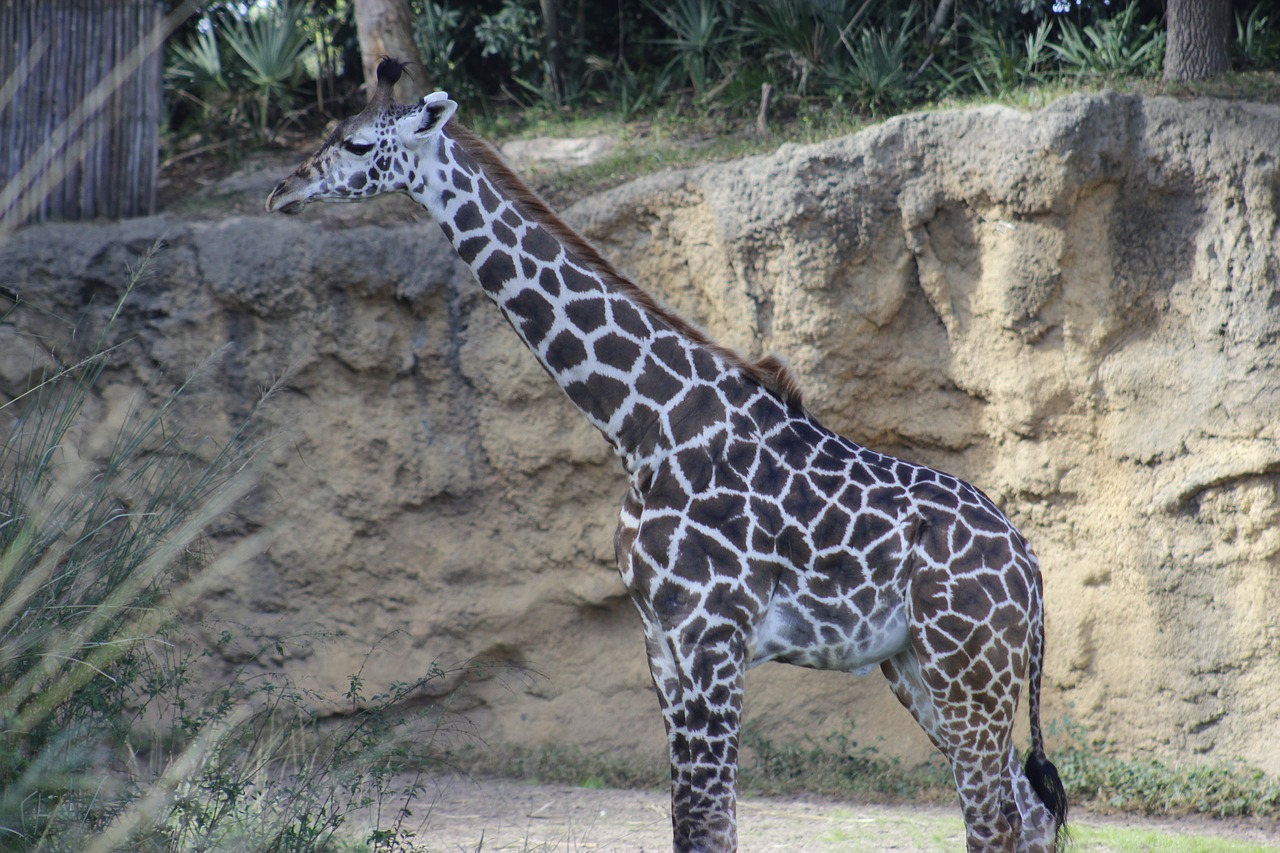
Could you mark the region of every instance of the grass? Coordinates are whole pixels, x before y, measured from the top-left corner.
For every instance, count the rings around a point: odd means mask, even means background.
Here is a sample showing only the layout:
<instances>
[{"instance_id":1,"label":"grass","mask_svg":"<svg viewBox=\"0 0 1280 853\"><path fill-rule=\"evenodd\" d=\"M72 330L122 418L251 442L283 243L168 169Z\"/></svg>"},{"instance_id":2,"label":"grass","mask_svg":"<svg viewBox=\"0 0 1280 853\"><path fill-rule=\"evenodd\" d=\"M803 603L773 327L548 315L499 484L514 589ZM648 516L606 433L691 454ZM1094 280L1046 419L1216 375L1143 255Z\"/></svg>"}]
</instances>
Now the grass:
<instances>
[{"instance_id":1,"label":"grass","mask_svg":"<svg viewBox=\"0 0 1280 853\"><path fill-rule=\"evenodd\" d=\"M1268 844L1234 839L1217 835L1189 834L1138 828L1078 825L1072 829L1072 845L1070 849L1079 853L1266 853L1280 850L1280 844Z\"/></svg>"},{"instance_id":2,"label":"grass","mask_svg":"<svg viewBox=\"0 0 1280 853\"><path fill-rule=\"evenodd\" d=\"M1107 825L1090 825L1085 818L1071 827L1071 853L1272 853L1280 850L1280 845L1235 839L1221 835ZM852 850L867 842L868 837L889 837L910 842L911 849L941 853L963 846L964 824L958 811L953 815L940 815L905 810L898 812L876 814L876 818L864 819L865 831L833 830L815 837L815 841L831 844L845 844Z\"/></svg>"}]
</instances>

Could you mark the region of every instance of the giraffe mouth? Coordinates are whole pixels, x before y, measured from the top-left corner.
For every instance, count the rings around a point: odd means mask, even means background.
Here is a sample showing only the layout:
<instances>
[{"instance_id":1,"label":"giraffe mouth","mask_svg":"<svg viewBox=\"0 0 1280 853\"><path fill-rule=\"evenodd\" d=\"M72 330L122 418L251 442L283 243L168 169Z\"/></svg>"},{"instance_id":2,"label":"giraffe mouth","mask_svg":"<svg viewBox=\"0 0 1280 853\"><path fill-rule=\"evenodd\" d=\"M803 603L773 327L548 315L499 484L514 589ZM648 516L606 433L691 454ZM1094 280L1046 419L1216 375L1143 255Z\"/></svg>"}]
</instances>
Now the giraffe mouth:
<instances>
[{"instance_id":1,"label":"giraffe mouth","mask_svg":"<svg viewBox=\"0 0 1280 853\"><path fill-rule=\"evenodd\" d=\"M266 202L266 209L270 212L279 212L290 215L296 215L307 205L310 200L304 192L299 192L291 176L278 184L270 194Z\"/></svg>"}]
</instances>

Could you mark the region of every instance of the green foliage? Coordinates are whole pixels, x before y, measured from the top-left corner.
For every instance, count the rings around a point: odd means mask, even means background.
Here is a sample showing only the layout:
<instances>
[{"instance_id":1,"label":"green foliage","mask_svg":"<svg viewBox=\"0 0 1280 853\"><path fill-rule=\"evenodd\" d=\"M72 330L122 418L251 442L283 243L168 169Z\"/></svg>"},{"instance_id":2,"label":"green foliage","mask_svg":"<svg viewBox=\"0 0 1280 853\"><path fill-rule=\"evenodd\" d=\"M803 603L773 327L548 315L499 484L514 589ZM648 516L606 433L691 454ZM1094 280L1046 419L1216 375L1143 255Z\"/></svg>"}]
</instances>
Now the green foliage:
<instances>
[{"instance_id":1,"label":"green foliage","mask_svg":"<svg viewBox=\"0 0 1280 853\"><path fill-rule=\"evenodd\" d=\"M301 61L303 53L310 44L302 25L305 14L302 4L288 2L278 10L245 18L233 18L230 26L222 31L224 41L241 60L240 74L253 95L255 126L265 139L268 135L268 124L273 112L277 114L289 111L293 106L296 89L301 77Z\"/></svg>"},{"instance_id":2,"label":"green foliage","mask_svg":"<svg viewBox=\"0 0 1280 853\"><path fill-rule=\"evenodd\" d=\"M0 738L0 848L56 851L321 850L356 810L375 806L383 815L375 829L387 850L408 838L403 819L420 781L399 771L428 763L448 720L422 701L448 673L434 667L424 676L367 696L357 673L338 721L320 719L315 709L334 704L271 673L264 657L281 651L281 640L256 637L247 648L226 629L212 648L203 648L175 617L180 608L266 546L270 530L231 540L224 516L254 484L256 409L221 443L179 429L185 399L201 370L151 407L135 404L119 427L104 428L91 413L96 385L117 349L108 344L116 321L150 257L146 256L99 335L79 328L73 338L95 340L92 351L1 409L11 430L0 450ZM243 661L235 676L212 687L199 686L197 675L213 657ZM216 524L227 542L220 557L210 557L204 536Z\"/></svg>"},{"instance_id":3,"label":"green foliage","mask_svg":"<svg viewBox=\"0 0 1280 853\"><path fill-rule=\"evenodd\" d=\"M300 102L300 90L309 58L317 68L324 64L313 54L312 33L319 23L304 0L283 0L276 4L241 15L216 7L184 38L174 39L169 46L165 72L166 87L174 102L173 111L186 130L214 135L246 133L258 142L273 139L275 125L287 118Z\"/></svg>"},{"instance_id":4,"label":"green foliage","mask_svg":"<svg viewBox=\"0 0 1280 853\"><path fill-rule=\"evenodd\" d=\"M1065 72L1079 77L1132 75L1153 77L1159 74L1164 57L1165 35L1156 21L1139 22L1140 4L1134 0L1113 16L1082 27L1065 17L1059 20L1059 40L1049 45Z\"/></svg>"},{"instance_id":5,"label":"green foliage","mask_svg":"<svg viewBox=\"0 0 1280 853\"><path fill-rule=\"evenodd\" d=\"M1155 815L1204 814L1222 818L1245 816L1280 817L1280 781L1238 762L1177 766L1151 759L1128 759L1116 757L1113 747L1103 740L1090 739L1082 726L1067 719L1047 726L1050 737L1066 736L1070 744L1065 750L1057 750L1052 757L1072 801L1093 803L1127 812Z\"/></svg>"},{"instance_id":6,"label":"green foliage","mask_svg":"<svg viewBox=\"0 0 1280 853\"><path fill-rule=\"evenodd\" d=\"M754 128L764 83L770 87L770 130L832 107L863 117L928 105L940 98L1024 98L1028 89L1157 78L1166 40L1159 12L1137 0L1110 3L1010 0L957 5L939 20L937 0L681 0L587 5L557 2L556 39L548 39L541 5L532 0L409 0L428 81L464 103L467 115L492 118L503 103L562 121L570 111L604 110L621 119L696 113L730 121L729 130ZM356 94L355 64L338 59L354 52L349 0L257 0L248 4L212 3L206 25L191 29L171 46L167 76L173 104L173 125L227 144L270 141L303 108L300 93L312 88L297 69L313 75L350 69L344 91ZM1237 14L1235 50L1239 66L1262 70L1280 64L1280 41L1270 4L1260 2ZM358 94L344 109L358 108Z\"/></svg>"},{"instance_id":7,"label":"green foliage","mask_svg":"<svg viewBox=\"0 0 1280 853\"><path fill-rule=\"evenodd\" d=\"M1244 15L1237 9L1234 16L1236 37L1235 46L1236 57L1248 67L1262 67L1280 62L1280 28L1276 28L1274 16L1267 11L1274 12L1274 6L1261 0Z\"/></svg>"},{"instance_id":8,"label":"green foliage","mask_svg":"<svg viewBox=\"0 0 1280 853\"><path fill-rule=\"evenodd\" d=\"M230 84L223 70L219 40L213 28L199 29L190 40L185 42L175 42L170 45L170 58L166 74L180 92L209 101L216 97L223 97L230 92Z\"/></svg>"},{"instance_id":9,"label":"green foliage","mask_svg":"<svg viewBox=\"0 0 1280 853\"><path fill-rule=\"evenodd\" d=\"M840 88L849 91L874 114L898 108L910 102L915 75L907 67L913 46L919 42L922 28L916 24L914 14L908 10L899 21L862 29L854 44L842 34L841 41L849 53L850 65L833 71L830 76Z\"/></svg>"},{"instance_id":10,"label":"green foliage","mask_svg":"<svg viewBox=\"0 0 1280 853\"><path fill-rule=\"evenodd\" d=\"M509 74L514 78L526 79L540 73L543 59L541 51L540 22L537 12L527 0L504 0L498 12L481 16L473 32L481 47L481 57L498 57L506 64Z\"/></svg>"},{"instance_id":11,"label":"green foliage","mask_svg":"<svg viewBox=\"0 0 1280 853\"><path fill-rule=\"evenodd\" d=\"M1049 39L1052 27L1048 20L1041 21L1034 30L1016 35L1010 35L977 19L967 18L968 59L950 79L952 91L976 86L985 96L994 97L1006 95L1022 87L1043 83L1049 79L1048 64L1050 60Z\"/></svg>"},{"instance_id":12,"label":"green foliage","mask_svg":"<svg viewBox=\"0 0 1280 853\"><path fill-rule=\"evenodd\" d=\"M811 80L829 71L839 59L846 28L853 22L852 3L847 0L800 0L742 0L740 8L747 43L764 61L781 69L790 79L777 82L793 85L800 96L808 95Z\"/></svg>"},{"instance_id":13,"label":"green foliage","mask_svg":"<svg viewBox=\"0 0 1280 853\"><path fill-rule=\"evenodd\" d=\"M585 58L586 74L585 82L591 83L598 79L602 80L609 102L621 118L627 120L644 111L656 110L664 100L664 94L671 85L671 63L655 76L647 77L640 74L622 57L614 60L595 54L590 54Z\"/></svg>"},{"instance_id":14,"label":"green foliage","mask_svg":"<svg viewBox=\"0 0 1280 853\"><path fill-rule=\"evenodd\" d=\"M459 66L462 56L459 37L467 20L462 10L434 0L423 0L415 6L415 36L428 82L432 88L442 89L447 88L456 100L475 96L474 87L468 85L466 75L461 75Z\"/></svg>"},{"instance_id":15,"label":"green foliage","mask_svg":"<svg viewBox=\"0 0 1280 853\"><path fill-rule=\"evenodd\" d=\"M665 46L675 52L666 69L677 67L682 69L696 96L702 96L725 75L727 59L733 54L734 34L731 24L733 9L727 0L676 0L670 3L660 3L653 0L645 0L645 4L673 34L670 38L656 40L654 44Z\"/></svg>"}]
</instances>

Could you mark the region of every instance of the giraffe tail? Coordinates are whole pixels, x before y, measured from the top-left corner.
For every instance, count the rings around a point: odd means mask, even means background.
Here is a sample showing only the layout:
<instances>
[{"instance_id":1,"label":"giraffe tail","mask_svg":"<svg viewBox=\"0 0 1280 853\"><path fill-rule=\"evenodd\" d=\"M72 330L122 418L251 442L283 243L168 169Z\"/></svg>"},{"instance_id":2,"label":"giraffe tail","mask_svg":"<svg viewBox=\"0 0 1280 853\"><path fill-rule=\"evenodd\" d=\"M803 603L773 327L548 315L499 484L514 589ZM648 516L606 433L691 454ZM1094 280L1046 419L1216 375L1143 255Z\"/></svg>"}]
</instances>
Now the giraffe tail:
<instances>
[{"instance_id":1,"label":"giraffe tail","mask_svg":"<svg viewBox=\"0 0 1280 853\"><path fill-rule=\"evenodd\" d=\"M1057 846L1060 850L1066 839L1066 826L1068 803L1064 786L1056 768L1046 755L1040 720L1040 700L1044 642L1044 629L1042 620L1035 634L1029 669L1029 715L1031 739L1031 749L1026 761L1024 771L1034 791L1054 818Z\"/></svg>"}]
</instances>

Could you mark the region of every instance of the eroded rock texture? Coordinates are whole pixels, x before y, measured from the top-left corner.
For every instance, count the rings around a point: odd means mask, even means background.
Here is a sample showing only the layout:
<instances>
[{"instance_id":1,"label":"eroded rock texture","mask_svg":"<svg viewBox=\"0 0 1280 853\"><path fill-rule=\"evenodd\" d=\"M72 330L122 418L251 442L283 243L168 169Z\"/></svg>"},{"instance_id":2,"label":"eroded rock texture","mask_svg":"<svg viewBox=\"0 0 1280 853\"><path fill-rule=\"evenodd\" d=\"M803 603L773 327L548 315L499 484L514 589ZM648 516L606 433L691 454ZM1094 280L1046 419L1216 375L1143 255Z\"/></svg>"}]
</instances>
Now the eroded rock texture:
<instances>
[{"instance_id":1,"label":"eroded rock texture","mask_svg":"<svg viewBox=\"0 0 1280 853\"><path fill-rule=\"evenodd\" d=\"M843 140L643 179L581 203L565 216L643 284L726 343L753 354L783 353L801 378L811 410L855 440L960 474L991 493L1033 541L1045 572L1049 630L1046 719L1068 716L1128 751L1172 759L1241 757L1280 773L1280 418L1277 107L1107 95L1070 97L1036 113L995 108L904 116ZM301 217L161 217L102 226L35 226L0 247L0 268L18 293L64 317L105 310L124 280L124 266L161 236L168 245L127 309L125 354L111 371L95 419L114 424L138 389L177 381L212 351L228 344L185 417L194 433L221 437L275 376L294 371L267 415L278 445L256 497L240 509L240 525L279 524L282 531L267 555L202 599L193 615L211 637L230 624L288 637L272 664L337 696L357 669L372 688L423 674L431 662L483 657L521 662L535 673L450 683L454 702L490 741L548 742L663 754L661 723L644 663L639 624L612 567L611 538L624 480L606 447L548 380L473 285L433 225L393 200L361 208L310 209ZM826 734L856 720L858 740L916 759L929 747L880 680L766 665L748 678L748 717L777 738ZM28 382L41 348L11 329L0 340L2 390L12 397ZM19 329L56 337L60 322L30 311L15 318Z\"/></svg>"}]
</instances>

